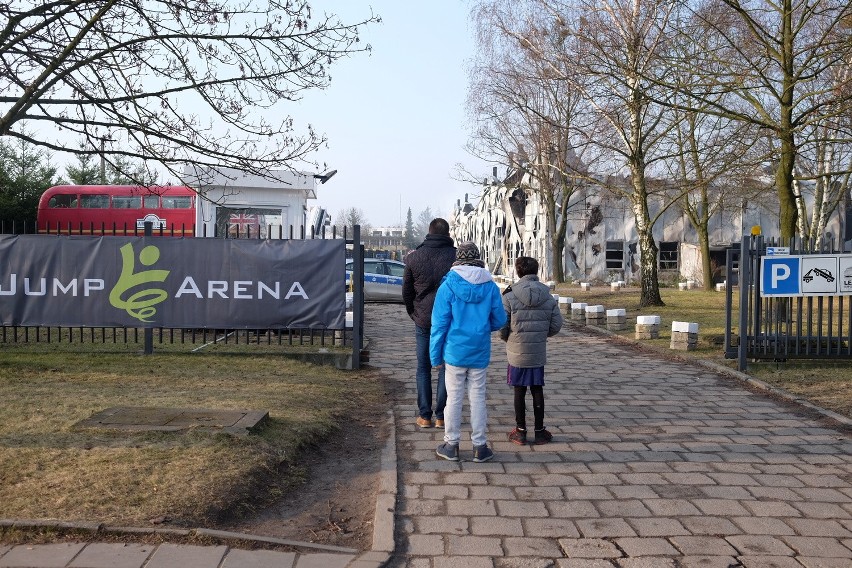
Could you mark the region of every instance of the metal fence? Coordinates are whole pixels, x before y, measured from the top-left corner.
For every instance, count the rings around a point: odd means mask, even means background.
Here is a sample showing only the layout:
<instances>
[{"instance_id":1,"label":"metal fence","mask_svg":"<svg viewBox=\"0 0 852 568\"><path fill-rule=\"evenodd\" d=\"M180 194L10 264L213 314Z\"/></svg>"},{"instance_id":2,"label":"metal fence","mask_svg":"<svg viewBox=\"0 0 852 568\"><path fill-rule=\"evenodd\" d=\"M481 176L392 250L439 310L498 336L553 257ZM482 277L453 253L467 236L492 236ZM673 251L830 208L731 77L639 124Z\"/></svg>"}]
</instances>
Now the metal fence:
<instances>
[{"instance_id":1,"label":"metal fence","mask_svg":"<svg viewBox=\"0 0 852 568\"><path fill-rule=\"evenodd\" d=\"M341 329L292 328L252 329L96 327L0 326L0 343L8 348L15 346L33 349L68 349L76 351L86 350L86 344L94 351L104 350L152 353L155 347L158 352L190 351L199 352L224 350L246 352L274 352L292 355L309 360L333 360L338 367L357 369L361 367L363 343L363 247L360 243L360 227L344 228L342 236L347 246L347 255L356 260L353 264L351 320ZM291 239L338 238L335 228L317 233L312 230L307 234L304 227L276 227L267 227L266 237L261 237L258 232L234 230L229 226L224 235L206 238L266 238ZM144 235L145 231L112 227L82 227L66 227L50 234L99 236L122 235ZM22 223L2 223L0 227L0 234L33 234L36 227ZM178 236L182 228L147 228L153 236ZM341 265L340 294L346 293L344 267Z\"/></svg>"},{"instance_id":2,"label":"metal fence","mask_svg":"<svg viewBox=\"0 0 852 568\"><path fill-rule=\"evenodd\" d=\"M739 294L735 305L732 286L727 286L725 348L725 358L738 359L738 368L745 371L749 361L787 361L793 359L816 359L827 360L852 358L852 295L804 295L796 297L761 297L761 259L767 255L767 248L784 247L784 253L791 255L847 254L842 245L837 247L833 240L805 241L796 238L790 242L765 241L763 237L744 236L740 250L728 250L726 266L727 283L738 283ZM839 273L831 278L843 278Z\"/></svg>"}]
</instances>

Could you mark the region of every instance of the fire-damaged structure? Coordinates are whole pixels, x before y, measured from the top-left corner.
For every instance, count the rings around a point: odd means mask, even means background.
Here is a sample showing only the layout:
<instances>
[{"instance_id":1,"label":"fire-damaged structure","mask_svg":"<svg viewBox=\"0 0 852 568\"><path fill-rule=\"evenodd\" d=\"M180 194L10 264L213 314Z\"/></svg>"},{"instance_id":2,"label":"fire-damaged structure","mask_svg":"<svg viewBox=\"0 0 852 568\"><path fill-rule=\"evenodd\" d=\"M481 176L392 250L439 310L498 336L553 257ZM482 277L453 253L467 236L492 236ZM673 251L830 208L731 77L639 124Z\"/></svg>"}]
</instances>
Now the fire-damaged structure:
<instances>
[{"instance_id":1,"label":"fire-damaged structure","mask_svg":"<svg viewBox=\"0 0 852 568\"><path fill-rule=\"evenodd\" d=\"M491 179L486 179L478 197L473 203L465 194L464 201L458 200L451 215L451 233L455 240L473 240L480 248L484 259L493 273L514 279L514 261L519 256L533 256L539 260L541 280L555 280L551 235L543 200L532 179L521 168L510 169L504 179L498 179L495 167ZM605 188L603 184L578 183L568 197L565 217L567 222L563 261L565 280L600 282L637 281L640 275L638 236L630 200L623 192ZM777 198L771 188L761 191L758 198L750 198L744 192L720 189L712 192L714 212L708 226L712 276L715 282L723 281L726 250L738 244L743 234L750 234L753 226L760 226L765 238L779 237ZM648 180L648 185L657 188L648 199L652 218L659 215L653 228L653 235L659 249L657 261L661 279L665 281L695 280L701 282L703 277L702 260L697 231L665 186L666 180ZM826 236L835 240L852 241L852 229L846 221L850 201L847 197L832 215L826 227ZM629 188L630 179L607 180L606 186L612 188Z\"/></svg>"}]
</instances>

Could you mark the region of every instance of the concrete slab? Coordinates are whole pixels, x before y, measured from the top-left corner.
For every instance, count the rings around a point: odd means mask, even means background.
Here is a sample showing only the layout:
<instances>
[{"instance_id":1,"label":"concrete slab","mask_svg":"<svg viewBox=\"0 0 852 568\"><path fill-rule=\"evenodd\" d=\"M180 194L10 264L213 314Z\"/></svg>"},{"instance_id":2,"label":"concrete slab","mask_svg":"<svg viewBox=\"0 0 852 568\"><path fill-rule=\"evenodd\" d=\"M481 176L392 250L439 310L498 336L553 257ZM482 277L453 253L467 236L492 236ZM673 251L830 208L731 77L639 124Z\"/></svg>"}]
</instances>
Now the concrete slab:
<instances>
[{"instance_id":1,"label":"concrete slab","mask_svg":"<svg viewBox=\"0 0 852 568\"><path fill-rule=\"evenodd\" d=\"M331 554L319 553L317 554L308 554L299 556L296 563L295 568L345 568L355 559L355 555Z\"/></svg>"},{"instance_id":2,"label":"concrete slab","mask_svg":"<svg viewBox=\"0 0 852 568\"><path fill-rule=\"evenodd\" d=\"M178 545L167 543L160 545L145 568L218 568L228 550L228 546L208 546Z\"/></svg>"},{"instance_id":3,"label":"concrete slab","mask_svg":"<svg viewBox=\"0 0 852 568\"><path fill-rule=\"evenodd\" d=\"M226 556L221 568L291 568L295 565L296 554L291 552L283 552L264 550L249 550L231 549Z\"/></svg>"},{"instance_id":4,"label":"concrete slab","mask_svg":"<svg viewBox=\"0 0 852 568\"><path fill-rule=\"evenodd\" d=\"M268 412L259 410L229 410L186 408L142 407L112 407L103 410L75 424L76 428L100 428L139 431L177 431L191 429L222 431L235 434L244 434L261 426L268 417Z\"/></svg>"},{"instance_id":5,"label":"concrete slab","mask_svg":"<svg viewBox=\"0 0 852 568\"><path fill-rule=\"evenodd\" d=\"M34 545L19 545L15 546L0 558L0 568L64 568L87 545L83 543L58 543L56 544Z\"/></svg>"},{"instance_id":6,"label":"concrete slab","mask_svg":"<svg viewBox=\"0 0 852 568\"><path fill-rule=\"evenodd\" d=\"M86 546L73 560L68 566L72 568L141 568L157 547L153 545L126 543L93 543Z\"/></svg>"}]
</instances>

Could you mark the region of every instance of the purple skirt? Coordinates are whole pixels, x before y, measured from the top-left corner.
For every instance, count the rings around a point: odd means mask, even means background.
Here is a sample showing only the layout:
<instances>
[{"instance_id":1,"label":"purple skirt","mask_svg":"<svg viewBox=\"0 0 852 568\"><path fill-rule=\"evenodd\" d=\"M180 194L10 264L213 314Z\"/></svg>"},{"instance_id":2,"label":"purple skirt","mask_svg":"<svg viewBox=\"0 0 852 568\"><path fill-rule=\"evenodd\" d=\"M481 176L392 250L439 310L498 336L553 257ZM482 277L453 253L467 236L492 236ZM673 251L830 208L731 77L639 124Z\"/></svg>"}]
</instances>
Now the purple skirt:
<instances>
[{"instance_id":1,"label":"purple skirt","mask_svg":"<svg viewBox=\"0 0 852 568\"><path fill-rule=\"evenodd\" d=\"M514 386L544 386L544 367L524 368L518 368L508 364L507 379L507 384Z\"/></svg>"}]
</instances>

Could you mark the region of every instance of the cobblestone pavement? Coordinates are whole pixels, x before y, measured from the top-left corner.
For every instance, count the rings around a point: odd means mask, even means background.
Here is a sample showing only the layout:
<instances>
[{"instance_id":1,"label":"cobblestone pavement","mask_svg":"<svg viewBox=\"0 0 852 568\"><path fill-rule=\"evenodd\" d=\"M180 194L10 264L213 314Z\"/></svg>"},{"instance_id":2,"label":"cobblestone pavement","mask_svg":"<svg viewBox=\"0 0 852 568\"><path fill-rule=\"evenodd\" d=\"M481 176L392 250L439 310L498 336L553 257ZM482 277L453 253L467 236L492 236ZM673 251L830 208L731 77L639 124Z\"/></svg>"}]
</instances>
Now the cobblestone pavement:
<instances>
[{"instance_id":1,"label":"cobblestone pavement","mask_svg":"<svg viewBox=\"0 0 852 568\"><path fill-rule=\"evenodd\" d=\"M492 463L472 463L466 401L460 463L441 460L434 454L444 432L415 427L416 408L414 328L401 305L368 306L365 333L370 339L371 365L400 384L395 417L400 485L396 521L396 554L387 566L419 568L566 567L602 568L677 567L817 568L852 567L852 444L846 428L802 407L747 387L742 381L693 364L665 358L580 327L569 327L550 340L545 392L545 424L555 437L552 443L539 446L516 446L505 437L514 425L511 388L505 384L506 359L503 344L494 336L488 388L489 440L496 454Z\"/></svg>"}]
</instances>

